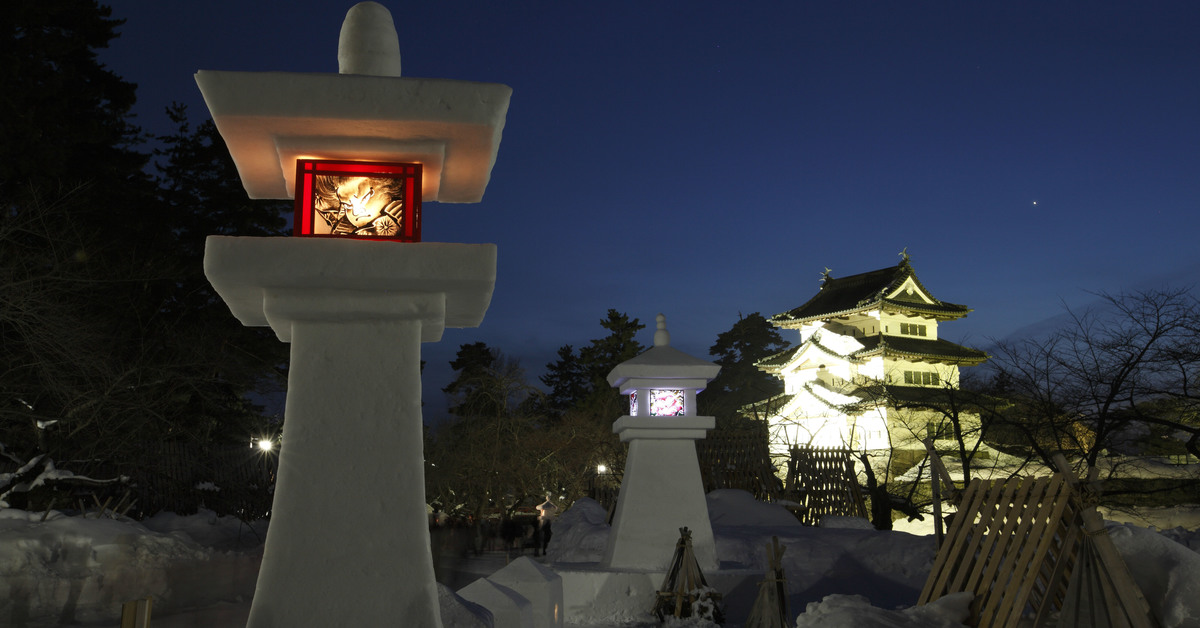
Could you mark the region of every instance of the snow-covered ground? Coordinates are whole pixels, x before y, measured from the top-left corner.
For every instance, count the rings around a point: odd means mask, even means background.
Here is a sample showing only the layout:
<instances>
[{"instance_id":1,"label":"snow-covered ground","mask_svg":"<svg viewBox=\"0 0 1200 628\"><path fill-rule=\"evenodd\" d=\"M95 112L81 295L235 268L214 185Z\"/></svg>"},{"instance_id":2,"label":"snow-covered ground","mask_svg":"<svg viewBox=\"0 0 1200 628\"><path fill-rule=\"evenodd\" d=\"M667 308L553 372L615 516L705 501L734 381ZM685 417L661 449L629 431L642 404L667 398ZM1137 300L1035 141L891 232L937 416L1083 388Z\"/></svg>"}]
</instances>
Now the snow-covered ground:
<instances>
[{"instance_id":1,"label":"snow-covered ground","mask_svg":"<svg viewBox=\"0 0 1200 628\"><path fill-rule=\"evenodd\" d=\"M230 518L204 513L187 517L163 514L142 522L64 516L0 509L0 625L31 628L69 624L110 627L117 624L120 602L148 596L154 597L154 628L244 626L261 555L265 523L248 526ZM841 520L838 528L807 528L777 506L759 503L740 491L716 491L707 498L722 569L765 569L765 545L776 535L787 548L783 558L790 602L799 627L841 628L959 626L970 596L952 596L926 607L912 608L935 556L933 538L901 532L879 532L861 527L861 521ZM1165 628L1200 626L1200 533L1179 528L1157 532L1137 525L1112 523L1109 532ZM600 560L608 530L601 507L583 499L558 519L546 563L586 563ZM485 575L503 566L510 556L495 551L478 558L443 557L445 571L457 582ZM748 585L725 596L727 627L743 623L757 589ZM625 616L613 618L613 625L654 625L647 609L630 608ZM461 612L443 614L447 627L469 626L474 619ZM443 600L454 599L446 589ZM1178 512L1165 514L1184 520Z\"/></svg>"}]
</instances>

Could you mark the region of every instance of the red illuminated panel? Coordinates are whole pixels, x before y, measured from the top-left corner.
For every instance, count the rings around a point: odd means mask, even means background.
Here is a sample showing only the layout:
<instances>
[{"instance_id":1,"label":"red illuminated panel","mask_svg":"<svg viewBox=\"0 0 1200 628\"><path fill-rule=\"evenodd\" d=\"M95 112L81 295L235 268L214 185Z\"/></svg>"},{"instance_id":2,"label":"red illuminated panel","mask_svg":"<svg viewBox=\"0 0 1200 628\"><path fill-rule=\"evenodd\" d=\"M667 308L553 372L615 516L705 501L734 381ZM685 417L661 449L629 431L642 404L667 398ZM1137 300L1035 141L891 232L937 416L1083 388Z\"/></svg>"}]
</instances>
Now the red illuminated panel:
<instances>
[{"instance_id":1,"label":"red illuminated panel","mask_svg":"<svg viewBox=\"0 0 1200 628\"><path fill-rule=\"evenodd\" d=\"M339 237L417 242L421 240L420 216L421 164L318 160L300 159L297 163L294 236Z\"/></svg>"}]
</instances>

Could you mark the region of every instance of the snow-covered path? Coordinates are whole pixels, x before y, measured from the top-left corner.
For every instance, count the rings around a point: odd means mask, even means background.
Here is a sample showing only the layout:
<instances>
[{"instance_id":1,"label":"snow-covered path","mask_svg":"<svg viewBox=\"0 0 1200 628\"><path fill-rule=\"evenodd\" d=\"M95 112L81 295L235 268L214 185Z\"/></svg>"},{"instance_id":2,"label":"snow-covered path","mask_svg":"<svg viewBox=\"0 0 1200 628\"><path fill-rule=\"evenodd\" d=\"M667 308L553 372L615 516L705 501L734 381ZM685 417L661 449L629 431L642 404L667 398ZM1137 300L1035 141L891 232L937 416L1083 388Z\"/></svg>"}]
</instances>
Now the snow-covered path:
<instances>
[{"instance_id":1,"label":"snow-covered path","mask_svg":"<svg viewBox=\"0 0 1200 628\"><path fill-rule=\"evenodd\" d=\"M183 518L166 513L141 523L50 514L43 523L39 513L0 509L0 626L36 628L73 622L73 626L112 628L121 602L147 595L155 596L154 628L245 626L261 553L262 524L249 528L235 520L204 513ZM913 605L933 560L933 543L930 537L865 529L804 528L779 507L755 502L742 492L718 491L708 496L710 515L723 568L764 569L766 543L775 535L786 545L784 564L793 614L801 614L798 626L865 628L880 625L909 627L956 626L954 605L917 612L891 610ZM1200 627L1200 533L1177 529L1159 533L1129 524L1110 524L1110 534L1166 628ZM585 500L558 518L549 556L535 559L547 563L585 563L597 561L607 534L603 509ZM455 590L477 578L493 573L519 555L495 551L463 558L460 551L443 551L439 556L438 578ZM742 622L754 594L752 586L727 597L727 627L734 628ZM634 608L605 625L651 625L648 609ZM449 621L446 628L468 625Z\"/></svg>"}]
</instances>

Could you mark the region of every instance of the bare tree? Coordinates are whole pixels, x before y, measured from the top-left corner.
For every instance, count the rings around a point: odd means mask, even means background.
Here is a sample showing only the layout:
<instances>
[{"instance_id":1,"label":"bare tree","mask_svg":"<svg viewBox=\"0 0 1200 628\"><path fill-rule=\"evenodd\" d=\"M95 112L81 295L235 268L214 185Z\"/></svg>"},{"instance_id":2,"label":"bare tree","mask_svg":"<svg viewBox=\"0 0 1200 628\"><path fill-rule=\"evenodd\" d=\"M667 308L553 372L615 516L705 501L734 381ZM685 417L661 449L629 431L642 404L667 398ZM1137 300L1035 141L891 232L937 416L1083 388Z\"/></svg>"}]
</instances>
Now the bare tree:
<instances>
[{"instance_id":1,"label":"bare tree","mask_svg":"<svg viewBox=\"0 0 1200 628\"><path fill-rule=\"evenodd\" d=\"M1161 289L1101 296L1102 306L1070 312L1070 324L1050 336L999 345L993 365L1000 387L1015 400L1020 416L1011 423L1026 432L1028 445L1049 465L1051 456L1060 449L1074 454L1092 467L1106 451L1120 451L1145 427L1153 424L1183 435L1182 444L1191 455L1200 457L1200 426L1195 417L1200 394L1195 381L1200 374L1200 304L1188 289Z\"/></svg>"}]
</instances>

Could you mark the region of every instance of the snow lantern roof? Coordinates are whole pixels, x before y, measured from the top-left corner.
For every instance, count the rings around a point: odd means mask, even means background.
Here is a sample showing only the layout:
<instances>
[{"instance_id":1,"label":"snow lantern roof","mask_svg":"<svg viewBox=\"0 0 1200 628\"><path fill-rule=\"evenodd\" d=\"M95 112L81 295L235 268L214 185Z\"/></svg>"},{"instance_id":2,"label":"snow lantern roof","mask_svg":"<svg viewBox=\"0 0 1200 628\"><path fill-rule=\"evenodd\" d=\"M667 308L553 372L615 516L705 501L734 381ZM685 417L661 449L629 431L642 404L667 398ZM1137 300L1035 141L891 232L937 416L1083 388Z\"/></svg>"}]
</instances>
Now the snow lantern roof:
<instances>
[{"instance_id":1,"label":"snow lantern roof","mask_svg":"<svg viewBox=\"0 0 1200 628\"><path fill-rule=\"evenodd\" d=\"M352 7L343 24L338 53L340 73L234 72L201 70L194 76L216 125L228 147L250 199L293 199L297 158L421 163L423 167L423 200L471 204L482 200L497 155L512 90L506 85L441 79L401 78L398 42L390 12L377 3L365 2Z\"/></svg>"},{"instance_id":2,"label":"snow lantern roof","mask_svg":"<svg viewBox=\"0 0 1200 628\"><path fill-rule=\"evenodd\" d=\"M607 377L609 383L624 393L640 388L649 388L665 386L701 390L720 372L720 365L692 356L670 346L670 338L663 313L656 316L657 327L652 348L614 367Z\"/></svg>"}]
</instances>

